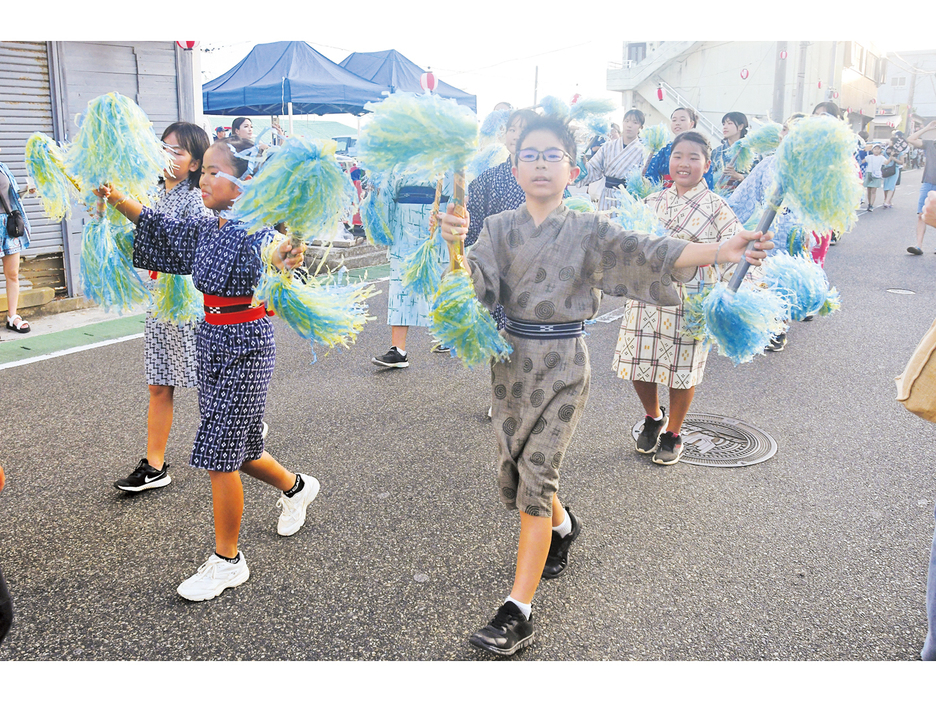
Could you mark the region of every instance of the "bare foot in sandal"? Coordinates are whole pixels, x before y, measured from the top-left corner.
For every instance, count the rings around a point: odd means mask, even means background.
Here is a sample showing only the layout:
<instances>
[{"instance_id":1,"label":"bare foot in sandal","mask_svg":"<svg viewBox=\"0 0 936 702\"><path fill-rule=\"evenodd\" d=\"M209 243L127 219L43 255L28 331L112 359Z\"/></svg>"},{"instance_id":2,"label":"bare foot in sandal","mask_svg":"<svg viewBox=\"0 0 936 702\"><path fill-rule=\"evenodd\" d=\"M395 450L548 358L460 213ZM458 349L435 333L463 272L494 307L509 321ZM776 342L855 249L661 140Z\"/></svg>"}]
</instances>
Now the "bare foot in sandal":
<instances>
[{"instance_id":1,"label":"bare foot in sandal","mask_svg":"<svg viewBox=\"0 0 936 702\"><path fill-rule=\"evenodd\" d=\"M12 317L7 316L6 328L17 332L23 334L30 332L31 330L29 323L22 319L21 315L17 314Z\"/></svg>"}]
</instances>

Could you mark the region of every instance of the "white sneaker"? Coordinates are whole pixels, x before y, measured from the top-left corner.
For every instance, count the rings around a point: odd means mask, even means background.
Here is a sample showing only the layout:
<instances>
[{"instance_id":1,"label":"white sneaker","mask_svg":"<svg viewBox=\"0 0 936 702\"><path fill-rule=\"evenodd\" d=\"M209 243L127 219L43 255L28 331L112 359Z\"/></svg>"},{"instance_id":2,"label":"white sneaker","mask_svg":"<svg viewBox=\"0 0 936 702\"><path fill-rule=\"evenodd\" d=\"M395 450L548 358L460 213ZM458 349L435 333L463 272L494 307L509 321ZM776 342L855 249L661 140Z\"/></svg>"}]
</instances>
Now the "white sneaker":
<instances>
[{"instance_id":1,"label":"white sneaker","mask_svg":"<svg viewBox=\"0 0 936 702\"><path fill-rule=\"evenodd\" d=\"M239 552L240 560L236 563L231 563L214 554L204 563L199 567L195 574L180 584L177 589L178 594L184 598L193 601L203 601L212 599L228 588L236 587L246 581L249 577L249 569L243 554Z\"/></svg>"},{"instance_id":2,"label":"white sneaker","mask_svg":"<svg viewBox=\"0 0 936 702\"><path fill-rule=\"evenodd\" d=\"M303 489L291 498L282 493L276 504L282 509L277 528L278 534L282 536L289 536L297 532L305 522L307 508L316 497L320 488L320 482L312 476L301 474L304 484Z\"/></svg>"}]
</instances>

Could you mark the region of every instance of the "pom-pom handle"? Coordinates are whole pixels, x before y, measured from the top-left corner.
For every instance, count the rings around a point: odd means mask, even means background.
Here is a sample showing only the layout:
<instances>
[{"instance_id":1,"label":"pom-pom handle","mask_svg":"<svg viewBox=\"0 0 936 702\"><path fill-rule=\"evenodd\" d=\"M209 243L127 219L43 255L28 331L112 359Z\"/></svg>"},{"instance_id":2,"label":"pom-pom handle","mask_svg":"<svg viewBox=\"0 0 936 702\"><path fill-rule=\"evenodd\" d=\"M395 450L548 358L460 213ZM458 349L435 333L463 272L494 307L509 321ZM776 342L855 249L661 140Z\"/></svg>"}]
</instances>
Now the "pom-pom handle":
<instances>
[{"instance_id":1,"label":"pom-pom handle","mask_svg":"<svg viewBox=\"0 0 936 702\"><path fill-rule=\"evenodd\" d=\"M465 199L465 171L455 171L453 178L453 191L452 202L454 206L453 214L458 217L464 218L468 215L464 205ZM465 268L463 264L465 256L464 241L448 243L451 266L450 270L454 271Z\"/></svg>"},{"instance_id":2,"label":"pom-pom handle","mask_svg":"<svg viewBox=\"0 0 936 702\"><path fill-rule=\"evenodd\" d=\"M772 224L782 202L783 198L783 193L782 189L778 187L774 191L768 201L764 212L754 231L763 232L767 231ZM728 289L731 293L735 293L740 288L741 283L750 267L750 263L744 258L741 259L728 285ZM757 241L751 241L745 249L745 253L753 251Z\"/></svg>"}]
</instances>

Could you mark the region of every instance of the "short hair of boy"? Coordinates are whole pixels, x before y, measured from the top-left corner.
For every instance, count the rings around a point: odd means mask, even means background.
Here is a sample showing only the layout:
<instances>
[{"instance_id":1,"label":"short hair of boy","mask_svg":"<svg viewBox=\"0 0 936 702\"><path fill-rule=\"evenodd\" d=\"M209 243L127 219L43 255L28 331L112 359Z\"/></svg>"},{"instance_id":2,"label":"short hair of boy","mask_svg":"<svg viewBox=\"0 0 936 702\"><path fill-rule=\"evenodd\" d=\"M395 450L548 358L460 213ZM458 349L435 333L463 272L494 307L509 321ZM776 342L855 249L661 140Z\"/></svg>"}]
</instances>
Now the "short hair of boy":
<instances>
[{"instance_id":1,"label":"short hair of boy","mask_svg":"<svg viewBox=\"0 0 936 702\"><path fill-rule=\"evenodd\" d=\"M548 131L554 135L571 158L574 167L577 156L576 146L574 134L566 122L553 116L538 115L533 119L528 121L516 144L514 161L516 166L518 162L517 154L523 148L523 144L528 135L535 131Z\"/></svg>"}]
</instances>

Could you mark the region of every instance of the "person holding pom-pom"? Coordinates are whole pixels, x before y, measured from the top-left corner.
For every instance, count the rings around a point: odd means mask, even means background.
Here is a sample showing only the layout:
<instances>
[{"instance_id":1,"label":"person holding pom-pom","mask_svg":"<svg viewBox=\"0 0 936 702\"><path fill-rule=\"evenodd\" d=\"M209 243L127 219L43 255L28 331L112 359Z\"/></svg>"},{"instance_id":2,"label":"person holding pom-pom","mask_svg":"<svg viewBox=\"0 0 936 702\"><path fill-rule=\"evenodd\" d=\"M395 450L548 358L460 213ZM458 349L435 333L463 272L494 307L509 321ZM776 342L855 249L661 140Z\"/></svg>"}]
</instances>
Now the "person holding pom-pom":
<instances>
[{"instance_id":1,"label":"person holding pom-pom","mask_svg":"<svg viewBox=\"0 0 936 702\"><path fill-rule=\"evenodd\" d=\"M708 349L705 343L684 334L685 316L682 300L673 306L630 300L627 304L612 365L620 378L631 381L646 413L643 429L635 442L638 453L651 454L654 464L671 465L679 461L683 448L680 430L694 396L695 388L702 380ZM673 187L653 194L646 199L672 238L702 243L719 243L727 240L742 229L740 222L725 202L706 186L702 175L711 167L709 145L702 135L689 131L678 134L673 143L668 170L674 181ZM730 278L733 267L718 269L711 267L700 271L694 279L686 281L684 296L702 293L702 286ZM659 402L658 384L669 387L670 411L668 418Z\"/></svg>"},{"instance_id":2,"label":"person holding pom-pom","mask_svg":"<svg viewBox=\"0 0 936 702\"><path fill-rule=\"evenodd\" d=\"M137 492L164 487L171 482L165 455L173 418L174 391L176 387L197 387L195 348L196 321L179 321L158 318L154 310L149 309L146 314L144 340L144 362L149 394L146 455L128 477L116 481L113 487L126 492ZM165 129L161 139L172 160L172 167L165 171L154 211L180 218L211 216L204 204L199 184L203 157L210 144L207 134L197 125L185 122L175 122ZM153 270L149 287L153 290L159 274Z\"/></svg>"},{"instance_id":3,"label":"person holding pom-pom","mask_svg":"<svg viewBox=\"0 0 936 702\"><path fill-rule=\"evenodd\" d=\"M749 241L761 238L759 233L743 232L718 244L696 244L667 237L651 237L626 230L597 213L574 212L562 204L564 190L577 176L575 138L564 121L549 116L530 120L518 141L512 170L527 199L518 209L487 217L476 245L469 250L466 266L478 298L488 309L502 303L506 314L506 334L513 349L508 359L492 363L493 424L497 441L497 481L501 502L520 513L520 534L514 582L510 594L489 624L470 636L470 644L498 655L510 655L533 642L532 600L541 578L556 578L566 570L569 548L581 530L579 519L563 506L557 495L560 467L589 394L590 366L583 336L585 320L596 315L600 300L597 291L640 299L649 304L679 304L681 299L676 281L693 279L697 267L718 261L739 262ZM469 229L469 220L455 216L451 205L441 218L443 238L450 242L464 241ZM756 265L772 245L767 234L745 258Z\"/></svg>"},{"instance_id":4,"label":"person holding pom-pom","mask_svg":"<svg viewBox=\"0 0 936 702\"><path fill-rule=\"evenodd\" d=\"M260 253L276 233L268 227L251 234L243 223L230 220L230 212L249 164L237 155L246 151L250 144L236 138L217 141L205 152L200 186L205 206L219 216L179 219L158 213L106 185L94 191L136 225L133 265L168 273L190 275L205 298L205 318L197 330L197 346L200 422L190 461L191 466L207 469L211 478L216 550L195 573L176 589L181 596L192 601L208 600L248 580L249 572L244 555L237 549L243 506L242 472L281 490L278 534L292 536L305 523L307 508L319 491L319 482L311 476L289 472L263 449L262 420L275 358L274 332L264 307L250 304L263 267ZM271 263L279 268L294 268L302 262L303 248L287 241L272 251Z\"/></svg>"}]
</instances>

